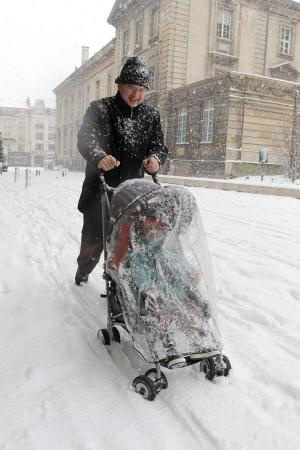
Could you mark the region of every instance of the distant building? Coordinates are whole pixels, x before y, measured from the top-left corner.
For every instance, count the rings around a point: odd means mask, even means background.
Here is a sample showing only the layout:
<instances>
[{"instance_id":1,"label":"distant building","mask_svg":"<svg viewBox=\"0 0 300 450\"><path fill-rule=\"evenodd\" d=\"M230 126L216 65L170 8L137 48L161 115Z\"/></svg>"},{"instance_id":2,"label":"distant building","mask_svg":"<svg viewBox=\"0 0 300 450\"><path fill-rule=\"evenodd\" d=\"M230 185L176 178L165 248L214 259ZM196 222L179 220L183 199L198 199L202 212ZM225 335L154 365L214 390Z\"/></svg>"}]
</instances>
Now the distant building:
<instances>
[{"instance_id":1,"label":"distant building","mask_svg":"<svg viewBox=\"0 0 300 450\"><path fill-rule=\"evenodd\" d=\"M2 132L4 149L7 155L9 164L23 166L44 166L46 161L55 159L56 125L56 113L55 109L45 107L44 100L37 99L34 106L16 107L0 106L0 132Z\"/></svg>"},{"instance_id":2,"label":"distant building","mask_svg":"<svg viewBox=\"0 0 300 450\"><path fill-rule=\"evenodd\" d=\"M160 109L167 145L170 151L164 170L177 175L236 176L260 171L262 150L268 155L265 172L278 173L285 171L296 154L300 158L300 108L299 104L300 78L300 3L290 0L116 0L107 21L117 29L115 39L89 60L84 59L82 66L55 89L57 104L64 108L65 130L59 122L58 127L64 137L60 142L60 153L63 161L72 160L75 166L83 163L76 149L76 139L68 142L68 124L72 122L69 106L74 91L81 91L81 114L78 118L77 129L88 102L115 92L116 88L113 82L128 56L141 55L148 61L151 74L151 88L145 100ZM105 82L109 72L110 89L95 90L97 75L101 84ZM104 57L107 51L109 47L109 58Z\"/></svg>"}]
</instances>

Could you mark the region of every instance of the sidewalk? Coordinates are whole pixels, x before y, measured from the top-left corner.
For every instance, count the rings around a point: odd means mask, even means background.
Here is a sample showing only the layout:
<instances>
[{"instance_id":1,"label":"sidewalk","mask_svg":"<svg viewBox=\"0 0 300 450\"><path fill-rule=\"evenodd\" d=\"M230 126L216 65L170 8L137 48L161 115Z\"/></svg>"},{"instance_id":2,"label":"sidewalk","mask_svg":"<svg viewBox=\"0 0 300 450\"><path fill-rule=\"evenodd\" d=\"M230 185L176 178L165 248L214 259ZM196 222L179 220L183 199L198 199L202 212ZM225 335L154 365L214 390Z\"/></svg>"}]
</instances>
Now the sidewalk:
<instances>
[{"instance_id":1,"label":"sidewalk","mask_svg":"<svg viewBox=\"0 0 300 450\"><path fill-rule=\"evenodd\" d=\"M284 196L300 199L300 187L296 185L291 187L281 186L273 186L243 183L234 182L231 180L224 180L200 178L185 177L161 175L158 175L158 178L161 183L182 185L186 186L201 187L213 189L218 189L258 194Z\"/></svg>"}]
</instances>

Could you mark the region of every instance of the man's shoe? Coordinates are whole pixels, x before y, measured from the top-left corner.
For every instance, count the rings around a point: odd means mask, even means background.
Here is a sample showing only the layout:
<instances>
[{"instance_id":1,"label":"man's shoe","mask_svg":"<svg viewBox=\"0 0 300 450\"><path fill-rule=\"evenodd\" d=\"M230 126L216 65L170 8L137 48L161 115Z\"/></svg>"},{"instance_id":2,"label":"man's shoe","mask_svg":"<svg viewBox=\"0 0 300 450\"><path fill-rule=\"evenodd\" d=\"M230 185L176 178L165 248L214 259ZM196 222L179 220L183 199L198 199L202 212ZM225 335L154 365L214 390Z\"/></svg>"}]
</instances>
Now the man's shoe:
<instances>
[{"instance_id":1,"label":"man's shoe","mask_svg":"<svg viewBox=\"0 0 300 450\"><path fill-rule=\"evenodd\" d=\"M83 283L87 283L88 281L88 279L89 275L87 274L82 274L77 270L75 277L75 284L78 286L82 285L80 284Z\"/></svg>"}]
</instances>

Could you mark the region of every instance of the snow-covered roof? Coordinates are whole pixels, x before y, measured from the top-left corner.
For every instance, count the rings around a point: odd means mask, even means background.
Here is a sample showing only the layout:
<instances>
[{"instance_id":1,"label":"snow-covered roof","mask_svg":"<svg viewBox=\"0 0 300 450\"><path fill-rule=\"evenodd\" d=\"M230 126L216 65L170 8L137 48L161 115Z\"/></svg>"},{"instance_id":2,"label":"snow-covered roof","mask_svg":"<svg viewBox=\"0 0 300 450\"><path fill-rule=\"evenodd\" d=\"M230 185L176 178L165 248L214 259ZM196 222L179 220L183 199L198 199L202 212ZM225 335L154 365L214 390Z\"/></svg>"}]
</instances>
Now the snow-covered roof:
<instances>
[{"instance_id":1,"label":"snow-covered roof","mask_svg":"<svg viewBox=\"0 0 300 450\"><path fill-rule=\"evenodd\" d=\"M124 14L127 10L130 3L132 3L133 0L116 0L110 13L108 17L107 22L112 25L115 25L116 21L116 19L121 15L119 14Z\"/></svg>"},{"instance_id":2,"label":"snow-covered roof","mask_svg":"<svg viewBox=\"0 0 300 450\"><path fill-rule=\"evenodd\" d=\"M264 76L255 74L233 71L229 72L232 74L250 76L248 77L263 79L273 80L273 81L285 83L295 85L300 85L300 83L295 82L277 78Z\"/></svg>"}]
</instances>

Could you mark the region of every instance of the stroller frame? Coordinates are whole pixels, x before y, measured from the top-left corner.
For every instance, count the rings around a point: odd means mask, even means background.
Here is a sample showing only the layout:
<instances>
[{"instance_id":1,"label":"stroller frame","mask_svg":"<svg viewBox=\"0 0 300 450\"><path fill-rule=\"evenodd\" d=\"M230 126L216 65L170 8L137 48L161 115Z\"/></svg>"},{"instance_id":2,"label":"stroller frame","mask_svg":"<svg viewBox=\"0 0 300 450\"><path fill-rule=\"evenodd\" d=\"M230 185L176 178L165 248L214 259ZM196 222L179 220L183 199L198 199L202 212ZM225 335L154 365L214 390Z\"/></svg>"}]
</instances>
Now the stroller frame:
<instances>
[{"instance_id":1,"label":"stroller frame","mask_svg":"<svg viewBox=\"0 0 300 450\"><path fill-rule=\"evenodd\" d=\"M110 209L110 201L107 193L113 193L114 189L106 184L103 171L101 171L99 177L99 190L101 205L102 229L104 263L103 278L105 281L105 293L100 297L107 300L107 328L99 329L97 333L97 337L102 340L103 344L107 347L114 341L121 344L121 337L117 325L124 329L130 334L125 322L123 318L119 321L119 314L115 315L112 306L112 298L116 296L116 286L115 282L106 270L107 255L108 217ZM134 390L148 400L154 400L157 394L163 389L168 388L168 381L161 369L161 362L156 359L153 363L156 367L146 371L145 375L140 375L135 378L132 383ZM220 354L203 356L203 360L193 361L187 358L187 365L200 363L200 371L204 372L207 379L212 381L215 376L227 376L231 368L230 360L225 356ZM156 174L151 174L154 183L159 184Z\"/></svg>"},{"instance_id":2,"label":"stroller frame","mask_svg":"<svg viewBox=\"0 0 300 450\"><path fill-rule=\"evenodd\" d=\"M105 181L103 172L101 172L99 178L101 206L102 230L104 265L103 278L105 281L105 293L101 294L101 298L106 298L107 302L107 329L98 329L97 337L102 339L104 345L109 346L113 340L114 341L121 344L121 339L119 331L116 325L118 325L128 332L126 325L123 319L121 322L113 313L111 300L112 295L116 295L115 290L115 283L106 271L107 253L107 218L110 208L110 202L108 196L108 192L113 193L114 189L108 186ZM133 386L137 392L141 394L145 398L149 400L153 400L161 389L166 389L168 386L167 378L162 371L159 361L154 361L155 368L148 370L145 375L136 377L133 381ZM152 176L154 182L159 184L155 173Z\"/></svg>"}]
</instances>

